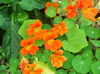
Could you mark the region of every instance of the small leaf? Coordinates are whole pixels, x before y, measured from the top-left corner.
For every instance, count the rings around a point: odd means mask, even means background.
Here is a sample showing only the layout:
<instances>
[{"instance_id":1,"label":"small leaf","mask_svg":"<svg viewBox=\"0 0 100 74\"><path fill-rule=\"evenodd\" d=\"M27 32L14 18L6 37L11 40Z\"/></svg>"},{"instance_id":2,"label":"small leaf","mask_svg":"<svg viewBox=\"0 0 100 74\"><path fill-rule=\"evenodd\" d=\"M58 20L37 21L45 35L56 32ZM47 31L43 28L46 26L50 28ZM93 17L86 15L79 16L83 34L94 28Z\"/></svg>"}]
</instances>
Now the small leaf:
<instances>
[{"instance_id":1,"label":"small leaf","mask_svg":"<svg viewBox=\"0 0 100 74\"><path fill-rule=\"evenodd\" d=\"M94 74L100 74L100 61L93 63L91 67L91 69L93 73Z\"/></svg>"},{"instance_id":2,"label":"small leaf","mask_svg":"<svg viewBox=\"0 0 100 74\"><path fill-rule=\"evenodd\" d=\"M16 70L17 72L17 67L14 66L10 66L9 70L11 74L15 74Z\"/></svg>"},{"instance_id":3,"label":"small leaf","mask_svg":"<svg viewBox=\"0 0 100 74\"><path fill-rule=\"evenodd\" d=\"M56 16L53 20L53 24L57 24L61 22L62 21L62 17L60 16Z\"/></svg>"},{"instance_id":4,"label":"small leaf","mask_svg":"<svg viewBox=\"0 0 100 74\"><path fill-rule=\"evenodd\" d=\"M73 68L69 73L70 74L81 74L77 72L76 72Z\"/></svg>"},{"instance_id":5,"label":"small leaf","mask_svg":"<svg viewBox=\"0 0 100 74\"><path fill-rule=\"evenodd\" d=\"M9 65L12 66L17 67L19 64L19 60L16 58L11 58L9 61Z\"/></svg>"},{"instance_id":6,"label":"small leaf","mask_svg":"<svg viewBox=\"0 0 100 74\"><path fill-rule=\"evenodd\" d=\"M40 58L39 57L39 61L43 62L47 62L49 58L50 57L45 54L42 54Z\"/></svg>"},{"instance_id":7,"label":"small leaf","mask_svg":"<svg viewBox=\"0 0 100 74\"><path fill-rule=\"evenodd\" d=\"M58 69L55 67L53 67L51 61L48 61L47 64L50 69L53 70Z\"/></svg>"},{"instance_id":8,"label":"small leaf","mask_svg":"<svg viewBox=\"0 0 100 74\"><path fill-rule=\"evenodd\" d=\"M4 52L3 51L2 47L1 49L0 47L0 53Z\"/></svg>"},{"instance_id":9,"label":"small leaf","mask_svg":"<svg viewBox=\"0 0 100 74\"><path fill-rule=\"evenodd\" d=\"M16 0L1 0L1 3L10 3Z\"/></svg>"},{"instance_id":10,"label":"small leaf","mask_svg":"<svg viewBox=\"0 0 100 74\"><path fill-rule=\"evenodd\" d=\"M68 4L68 0L61 0L61 4L62 8L66 8L64 7L68 6L69 2Z\"/></svg>"},{"instance_id":11,"label":"small leaf","mask_svg":"<svg viewBox=\"0 0 100 74\"><path fill-rule=\"evenodd\" d=\"M67 59L66 62L64 62L62 67L66 69L68 69L72 67L72 60L74 57L74 55L69 52L64 51L63 57L64 55Z\"/></svg>"},{"instance_id":12,"label":"small leaf","mask_svg":"<svg viewBox=\"0 0 100 74\"><path fill-rule=\"evenodd\" d=\"M75 26L74 21L68 18L66 18L63 20L66 24L66 28L67 26L69 30L70 29L74 26Z\"/></svg>"},{"instance_id":13,"label":"small leaf","mask_svg":"<svg viewBox=\"0 0 100 74\"><path fill-rule=\"evenodd\" d=\"M64 34L66 35L68 40L63 40L62 44L63 43L62 47L65 48L63 49L74 53L76 53L80 51L80 50L88 45L87 42L84 32L79 29L76 28L76 27L72 27L74 28L69 29L68 33Z\"/></svg>"},{"instance_id":14,"label":"small leaf","mask_svg":"<svg viewBox=\"0 0 100 74\"><path fill-rule=\"evenodd\" d=\"M67 71L63 69L58 69L56 72L56 74L67 74Z\"/></svg>"},{"instance_id":15,"label":"small leaf","mask_svg":"<svg viewBox=\"0 0 100 74\"><path fill-rule=\"evenodd\" d=\"M86 36L90 37L88 38L92 38L96 39L100 37L100 29L94 28L95 27L90 27L88 28L87 28L85 32L86 34Z\"/></svg>"},{"instance_id":16,"label":"small leaf","mask_svg":"<svg viewBox=\"0 0 100 74\"><path fill-rule=\"evenodd\" d=\"M43 24L42 29L51 29L52 27L48 24Z\"/></svg>"},{"instance_id":17,"label":"small leaf","mask_svg":"<svg viewBox=\"0 0 100 74\"><path fill-rule=\"evenodd\" d=\"M83 58L81 55L77 55L72 61L73 68L78 72L84 74L89 72L91 68L92 61L91 60L87 58Z\"/></svg>"},{"instance_id":18,"label":"small leaf","mask_svg":"<svg viewBox=\"0 0 100 74\"><path fill-rule=\"evenodd\" d=\"M52 6L48 7L48 9L46 11L46 15L50 17L52 17L56 16L56 8Z\"/></svg>"},{"instance_id":19,"label":"small leaf","mask_svg":"<svg viewBox=\"0 0 100 74\"><path fill-rule=\"evenodd\" d=\"M6 70L7 68L7 66L5 65L0 65L0 71Z\"/></svg>"},{"instance_id":20,"label":"small leaf","mask_svg":"<svg viewBox=\"0 0 100 74\"><path fill-rule=\"evenodd\" d=\"M99 47L100 47L100 41L98 40L90 40L94 46Z\"/></svg>"},{"instance_id":21,"label":"small leaf","mask_svg":"<svg viewBox=\"0 0 100 74\"><path fill-rule=\"evenodd\" d=\"M0 27L4 24L6 19L5 18L1 13L0 16L0 21L1 19L0 23Z\"/></svg>"},{"instance_id":22,"label":"small leaf","mask_svg":"<svg viewBox=\"0 0 100 74\"><path fill-rule=\"evenodd\" d=\"M100 60L100 48L98 49L97 49L95 54L97 59Z\"/></svg>"},{"instance_id":23,"label":"small leaf","mask_svg":"<svg viewBox=\"0 0 100 74\"><path fill-rule=\"evenodd\" d=\"M86 51L82 53L82 56L85 58L93 59L94 58L92 50L86 50Z\"/></svg>"},{"instance_id":24,"label":"small leaf","mask_svg":"<svg viewBox=\"0 0 100 74\"><path fill-rule=\"evenodd\" d=\"M42 40L36 40L35 45L40 46L42 46L44 43L44 41Z\"/></svg>"},{"instance_id":25,"label":"small leaf","mask_svg":"<svg viewBox=\"0 0 100 74\"><path fill-rule=\"evenodd\" d=\"M17 70L15 74L21 74L21 71L19 70Z\"/></svg>"}]
</instances>

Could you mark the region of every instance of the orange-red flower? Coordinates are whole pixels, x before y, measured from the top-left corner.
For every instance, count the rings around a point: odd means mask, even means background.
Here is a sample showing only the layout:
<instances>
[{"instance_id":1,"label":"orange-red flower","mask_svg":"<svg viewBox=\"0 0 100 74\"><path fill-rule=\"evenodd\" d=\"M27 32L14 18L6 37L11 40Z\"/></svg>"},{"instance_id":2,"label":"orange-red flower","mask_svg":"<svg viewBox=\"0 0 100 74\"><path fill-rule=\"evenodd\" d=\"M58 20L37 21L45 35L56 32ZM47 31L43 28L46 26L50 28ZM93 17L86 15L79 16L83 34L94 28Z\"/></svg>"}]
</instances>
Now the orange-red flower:
<instances>
[{"instance_id":1,"label":"orange-red flower","mask_svg":"<svg viewBox=\"0 0 100 74\"><path fill-rule=\"evenodd\" d=\"M67 17L70 18L75 18L73 17L77 14L76 9L76 5L69 5L66 7Z\"/></svg>"},{"instance_id":2,"label":"orange-red flower","mask_svg":"<svg viewBox=\"0 0 100 74\"><path fill-rule=\"evenodd\" d=\"M76 3L78 4L78 8L80 9L84 8L82 7L88 8L93 6L93 1L91 0L77 0Z\"/></svg>"},{"instance_id":3,"label":"orange-red flower","mask_svg":"<svg viewBox=\"0 0 100 74\"><path fill-rule=\"evenodd\" d=\"M43 25L41 21L40 20L36 20L35 23L31 23L29 29L26 30L26 31L29 37L30 36L34 35L34 38L38 40L41 40L42 39L44 34L46 34L44 33L48 31L46 30L41 30L42 25Z\"/></svg>"},{"instance_id":4,"label":"orange-red flower","mask_svg":"<svg viewBox=\"0 0 100 74\"><path fill-rule=\"evenodd\" d=\"M23 56L19 66L21 69L22 72L26 66L27 67L29 63L29 61L25 58Z\"/></svg>"},{"instance_id":5,"label":"orange-red flower","mask_svg":"<svg viewBox=\"0 0 100 74\"><path fill-rule=\"evenodd\" d=\"M33 37L29 37L29 39L27 40L23 39L20 43L21 46L23 47L20 51L21 54L24 55L29 54L34 55L39 49L36 45L32 45L35 43L35 39Z\"/></svg>"},{"instance_id":6,"label":"orange-red flower","mask_svg":"<svg viewBox=\"0 0 100 74\"><path fill-rule=\"evenodd\" d=\"M53 67L59 68L62 67L64 61L65 62L66 61L66 57L60 55L64 54L63 53L63 51L62 50L58 50L54 55L53 53L50 57L51 61Z\"/></svg>"},{"instance_id":7,"label":"orange-red flower","mask_svg":"<svg viewBox=\"0 0 100 74\"><path fill-rule=\"evenodd\" d=\"M52 27L52 30L62 36L63 35L65 35L63 34L68 32L68 28L66 27L66 23L64 22L60 22L59 24L55 24L54 27L53 29Z\"/></svg>"},{"instance_id":8,"label":"orange-red flower","mask_svg":"<svg viewBox=\"0 0 100 74\"><path fill-rule=\"evenodd\" d=\"M45 6L46 6L45 13L46 11L48 8L48 7L53 6L56 8L56 13L58 9L59 4L58 6L58 3L55 2L51 4L50 2L47 2Z\"/></svg>"},{"instance_id":9,"label":"orange-red flower","mask_svg":"<svg viewBox=\"0 0 100 74\"><path fill-rule=\"evenodd\" d=\"M96 20L95 17L98 12L98 9L94 8L86 8L82 10L83 14L84 14L85 18L90 19L94 21Z\"/></svg>"},{"instance_id":10,"label":"orange-red flower","mask_svg":"<svg viewBox=\"0 0 100 74\"><path fill-rule=\"evenodd\" d=\"M41 74L43 70L41 69L43 68L37 68L35 71L34 68L36 65L35 63L31 64L27 64L29 65L25 68L24 67L23 74Z\"/></svg>"}]
</instances>

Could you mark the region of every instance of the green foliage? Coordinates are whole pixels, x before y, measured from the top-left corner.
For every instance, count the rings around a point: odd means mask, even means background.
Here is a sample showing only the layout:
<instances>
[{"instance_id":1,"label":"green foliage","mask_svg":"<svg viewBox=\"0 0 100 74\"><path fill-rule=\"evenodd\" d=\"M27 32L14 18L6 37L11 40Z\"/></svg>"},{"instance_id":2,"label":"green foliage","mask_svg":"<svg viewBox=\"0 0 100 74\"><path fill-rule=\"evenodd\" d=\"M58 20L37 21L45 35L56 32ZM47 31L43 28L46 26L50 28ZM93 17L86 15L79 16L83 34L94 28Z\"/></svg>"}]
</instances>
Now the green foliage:
<instances>
[{"instance_id":1,"label":"green foliage","mask_svg":"<svg viewBox=\"0 0 100 74\"><path fill-rule=\"evenodd\" d=\"M10 3L16 0L1 0L1 3Z\"/></svg>"},{"instance_id":2,"label":"green foliage","mask_svg":"<svg viewBox=\"0 0 100 74\"><path fill-rule=\"evenodd\" d=\"M100 74L100 61L93 63L91 67L93 74Z\"/></svg>"},{"instance_id":3,"label":"green foliage","mask_svg":"<svg viewBox=\"0 0 100 74\"><path fill-rule=\"evenodd\" d=\"M20 47L19 43L21 39L21 37L17 34L19 33L17 33L19 28L18 25L19 24L14 23L13 21L12 23L8 29L7 30L3 38L3 42L2 45L5 55L5 56L8 60L13 57L17 58L19 54L19 51Z\"/></svg>"},{"instance_id":4,"label":"green foliage","mask_svg":"<svg viewBox=\"0 0 100 74\"><path fill-rule=\"evenodd\" d=\"M96 50L95 54L97 59L100 60L100 48Z\"/></svg>"},{"instance_id":5,"label":"green foliage","mask_svg":"<svg viewBox=\"0 0 100 74\"><path fill-rule=\"evenodd\" d=\"M53 20L54 25L55 24L59 24L58 23L62 22L62 17L60 16L56 16Z\"/></svg>"},{"instance_id":6,"label":"green foliage","mask_svg":"<svg viewBox=\"0 0 100 74\"><path fill-rule=\"evenodd\" d=\"M92 61L88 58L84 58L80 55L79 55L75 56L75 57L72 61L73 68L78 72L84 74L89 72L91 68Z\"/></svg>"},{"instance_id":7,"label":"green foliage","mask_svg":"<svg viewBox=\"0 0 100 74\"><path fill-rule=\"evenodd\" d=\"M100 41L98 40L90 40L94 46L99 47L100 47Z\"/></svg>"},{"instance_id":8,"label":"green foliage","mask_svg":"<svg viewBox=\"0 0 100 74\"><path fill-rule=\"evenodd\" d=\"M68 0L61 0L61 7L64 8L67 6L68 6L69 2L68 4Z\"/></svg>"},{"instance_id":9,"label":"green foliage","mask_svg":"<svg viewBox=\"0 0 100 74\"><path fill-rule=\"evenodd\" d=\"M58 69L56 72L56 74L67 74L66 70L62 69Z\"/></svg>"},{"instance_id":10,"label":"green foliage","mask_svg":"<svg viewBox=\"0 0 100 74\"><path fill-rule=\"evenodd\" d=\"M48 9L46 11L46 15L50 17L52 17L56 16L56 8L52 6L48 7Z\"/></svg>"},{"instance_id":11,"label":"green foliage","mask_svg":"<svg viewBox=\"0 0 100 74\"><path fill-rule=\"evenodd\" d=\"M1 14L0 13L0 18L1 22L0 23L0 27L4 24L5 20L5 17Z\"/></svg>"},{"instance_id":12,"label":"green foliage","mask_svg":"<svg viewBox=\"0 0 100 74\"><path fill-rule=\"evenodd\" d=\"M79 29L78 29L75 27L72 28L68 30L70 31L64 35L66 35L68 40L65 40L61 43L63 43L63 46L62 46L64 49L65 50L76 53L80 51L80 50L88 45L86 39L84 32Z\"/></svg>"}]
</instances>

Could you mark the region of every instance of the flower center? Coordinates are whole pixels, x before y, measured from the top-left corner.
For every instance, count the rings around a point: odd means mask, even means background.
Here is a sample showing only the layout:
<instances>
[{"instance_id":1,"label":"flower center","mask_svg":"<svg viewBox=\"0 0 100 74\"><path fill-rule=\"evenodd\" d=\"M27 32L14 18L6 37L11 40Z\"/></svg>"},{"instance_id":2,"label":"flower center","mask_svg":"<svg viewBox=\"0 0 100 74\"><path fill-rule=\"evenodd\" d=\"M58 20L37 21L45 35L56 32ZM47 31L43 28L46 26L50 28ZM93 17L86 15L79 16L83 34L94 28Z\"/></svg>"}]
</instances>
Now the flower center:
<instances>
[{"instance_id":1,"label":"flower center","mask_svg":"<svg viewBox=\"0 0 100 74\"><path fill-rule=\"evenodd\" d=\"M47 44L48 43L50 45L52 45L54 41L55 40L52 39L48 40Z\"/></svg>"},{"instance_id":2,"label":"flower center","mask_svg":"<svg viewBox=\"0 0 100 74\"><path fill-rule=\"evenodd\" d=\"M24 48L29 51L32 46L33 45L29 45Z\"/></svg>"},{"instance_id":3,"label":"flower center","mask_svg":"<svg viewBox=\"0 0 100 74\"><path fill-rule=\"evenodd\" d=\"M34 32L39 32L41 29L41 27L36 27L34 30Z\"/></svg>"}]
</instances>

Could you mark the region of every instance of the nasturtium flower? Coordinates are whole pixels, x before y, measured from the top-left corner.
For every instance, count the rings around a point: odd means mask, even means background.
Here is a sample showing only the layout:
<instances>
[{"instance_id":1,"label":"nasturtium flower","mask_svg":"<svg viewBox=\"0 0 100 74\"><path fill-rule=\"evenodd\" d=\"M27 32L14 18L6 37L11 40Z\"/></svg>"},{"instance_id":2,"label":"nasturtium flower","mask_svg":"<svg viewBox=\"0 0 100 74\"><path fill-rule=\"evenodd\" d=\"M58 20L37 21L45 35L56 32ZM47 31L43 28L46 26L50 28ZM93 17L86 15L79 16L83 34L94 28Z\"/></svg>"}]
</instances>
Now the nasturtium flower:
<instances>
[{"instance_id":1,"label":"nasturtium flower","mask_svg":"<svg viewBox=\"0 0 100 74\"><path fill-rule=\"evenodd\" d=\"M27 67L29 63L29 62L26 58L22 57L21 61L19 65L19 66L21 69L22 72L26 66Z\"/></svg>"},{"instance_id":2,"label":"nasturtium flower","mask_svg":"<svg viewBox=\"0 0 100 74\"><path fill-rule=\"evenodd\" d=\"M53 28L52 29L52 30L61 36L65 34L63 33L67 33L68 32L68 28L66 27L66 23L64 22L60 22L59 24L55 24Z\"/></svg>"},{"instance_id":3,"label":"nasturtium flower","mask_svg":"<svg viewBox=\"0 0 100 74\"><path fill-rule=\"evenodd\" d=\"M93 6L94 4L92 0L77 0L76 3L78 4L78 8L81 9L85 7L85 8L89 8Z\"/></svg>"},{"instance_id":4,"label":"nasturtium flower","mask_svg":"<svg viewBox=\"0 0 100 74\"><path fill-rule=\"evenodd\" d=\"M82 10L83 13L85 18L95 21L96 20L95 17L98 12L98 9L94 8L86 8Z\"/></svg>"},{"instance_id":5,"label":"nasturtium flower","mask_svg":"<svg viewBox=\"0 0 100 74\"><path fill-rule=\"evenodd\" d=\"M20 43L21 46L23 47L20 51L21 54L24 55L29 54L34 55L39 49L39 47L35 45L33 45L35 42L35 38L31 37L30 36L28 40L23 39Z\"/></svg>"},{"instance_id":6,"label":"nasturtium flower","mask_svg":"<svg viewBox=\"0 0 100 74\"><path fill-rule=\"evenodd\" d=\"M31 23L29 29L26 30L26 31L29 37L30 36L35 36L33 37L37 40L41 40L46 32L48 31L46 30L42 30L41 28L43 24L42 23L40 20L36 20L35 23Z\"/></svg>"},{"instance_id":7,"label":"nasturtium flower","mask_svg":"<svg viewBox=\"0 0 100 74\"><path fill-rule=\"evenodd\" d=\"M67 58L63 56L60 56L64 53L63 52L62 50L58 50L54 55L53 53L50 57L51 61L53 67L59 68L62 67L63 63L65 62Z\"/></svg>"},{"instance_id":8,"label":"nasturtium flower","mask_svg":"<svg viewBox=\"0 0 100 74\"><path fill-rule=\"evenodd\" d=\"M46 6L45 13L46 11L48 8L48 7L53 6L56 8L56 13L58 9L59 4L58 6L58 3L54 2L54 3L47 2L45 6Z\"/></svg>"},{"instance_id":9,"label":"nasturtium flower","mask_svg":"<svg viewBox=\"0 0 100 74\"><path fill-rule=\"evenodd\" d=\"M62 47L62 42L59 40L49 39L51 40L46 41L44 44L46 50L50 50L49 49L53 52L55 52Z\"/></svg>"},{"instance_id":10,"label":"nasturtium flower","mask_svg":"<svg viewBox=\"0 0 100 74\"><path fill-rule=\"evenodd\" d=\"M67 17L70 18L74 18L74 17L77 13L76 9L76 5L69 5L66 7Z\"/></svg>"},{"instance_id":11,"label":"nasturtium flower","mask_svg":"<svg viewBox=\"0 0 100 74\"><path fill-rule=\"evenodd\" d=\"M34 69L36 65L35 63L31 63L33 64L28 64L28 66L24 68L23 73L24 74L41 74L43 70L41 69L43 68L38 68L34 70Z\"/></svg>"}]
</instances>

